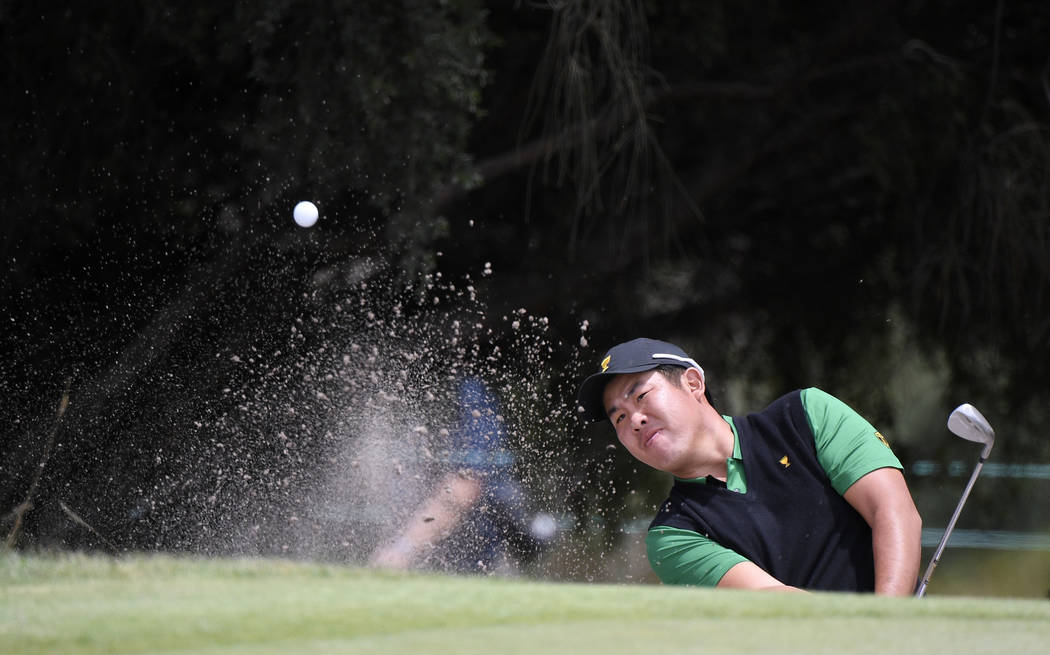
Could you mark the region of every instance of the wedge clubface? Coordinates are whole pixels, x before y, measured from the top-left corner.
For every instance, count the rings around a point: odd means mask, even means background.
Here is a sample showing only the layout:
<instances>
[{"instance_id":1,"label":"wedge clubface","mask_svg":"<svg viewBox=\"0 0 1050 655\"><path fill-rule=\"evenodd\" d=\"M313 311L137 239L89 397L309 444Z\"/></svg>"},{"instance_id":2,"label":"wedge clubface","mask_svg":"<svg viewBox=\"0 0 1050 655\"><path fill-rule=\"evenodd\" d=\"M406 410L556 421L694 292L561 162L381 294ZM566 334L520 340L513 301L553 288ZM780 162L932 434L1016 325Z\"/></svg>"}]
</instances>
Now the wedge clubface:
<instances>
[{"instance_id":1,"label":"wedge clubface","mask_svg":"<svg viewBox=\"0 0 1050 655\"><path fill-rule=\"evenodd\" d=\"M991 451L995 438L994 431L983 415L969 403L961 405L951 412L947 424L950 431L966 440L984 444L984 448L966 487L919 585L915 597L922 597L964 505L983 466Z\"/></svg>"}]
</instances>

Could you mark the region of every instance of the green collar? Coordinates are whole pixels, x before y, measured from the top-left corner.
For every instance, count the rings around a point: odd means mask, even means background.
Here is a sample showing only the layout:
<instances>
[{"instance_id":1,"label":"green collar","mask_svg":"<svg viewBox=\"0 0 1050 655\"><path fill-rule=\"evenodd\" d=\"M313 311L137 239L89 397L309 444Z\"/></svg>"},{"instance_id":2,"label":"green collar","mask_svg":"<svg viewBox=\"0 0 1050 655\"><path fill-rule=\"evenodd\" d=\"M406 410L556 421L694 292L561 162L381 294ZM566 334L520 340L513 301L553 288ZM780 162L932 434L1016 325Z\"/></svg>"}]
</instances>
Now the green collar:
<instances>
[{"instance_id":1,"label":"green collar","mask_svg":"<svg viewBox=\"0 0 1050 655\"><path fill-rule=\"evenodd\" d=\"M727 416L723 416L732 429L734 438L734 445L732 457L727 458L727 478L726 485L728 489L740 493L746 493L747 490L739 438L736 428L731 417ZM702 478L686 479L676 478L686 482L701 483L706 483L707 477Z\"/></svg>"}]
</instances>

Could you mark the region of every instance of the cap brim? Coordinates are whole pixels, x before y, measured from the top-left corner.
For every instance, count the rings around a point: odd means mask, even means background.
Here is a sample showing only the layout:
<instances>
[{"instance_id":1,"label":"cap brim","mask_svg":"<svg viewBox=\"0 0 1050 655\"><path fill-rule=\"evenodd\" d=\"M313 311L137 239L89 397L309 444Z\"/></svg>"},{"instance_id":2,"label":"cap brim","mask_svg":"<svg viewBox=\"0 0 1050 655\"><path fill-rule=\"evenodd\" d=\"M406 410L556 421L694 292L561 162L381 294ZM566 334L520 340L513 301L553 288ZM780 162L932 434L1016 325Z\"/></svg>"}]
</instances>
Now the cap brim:
<instances>
[{"instance_id":1,"label":"cap brim","mask_svg":"<svg viewBox=\"0 0 1050 655\"><path fill-rule=\"evenodd\" d=\"M577 399L578 404L582 409L579 415L584 422L591 422L607 418L603 400L604 390L609 381L616 375L641 372L654 369L665 362L654 362L641 365L614 370L609 370L593 374L584 380L580 387Z\"/></svg>"}]
</instances>

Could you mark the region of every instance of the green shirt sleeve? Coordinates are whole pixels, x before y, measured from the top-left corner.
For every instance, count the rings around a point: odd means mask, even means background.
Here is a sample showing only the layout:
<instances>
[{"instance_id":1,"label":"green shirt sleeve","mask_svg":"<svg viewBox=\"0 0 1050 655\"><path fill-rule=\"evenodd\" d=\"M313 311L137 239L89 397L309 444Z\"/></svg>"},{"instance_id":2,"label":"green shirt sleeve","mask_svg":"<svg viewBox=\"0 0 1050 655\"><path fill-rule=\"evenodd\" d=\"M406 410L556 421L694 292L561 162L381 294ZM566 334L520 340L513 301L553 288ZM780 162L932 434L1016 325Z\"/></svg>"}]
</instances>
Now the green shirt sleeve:
<instances>
[{"instance_id":1,"label":"green shirt sleeve","mask_svg":"<svg viewBox=\"0 0 1050 655\"><path fill-rule=\"evenodd\" d=\"M870 423L842 401L816 387L802 390L801 397L815 440L818 460L830 478L833 488L840 494L844 494L855 482L868 473L881 468L904 469L884 438Z\"/></svg>"},{"instance_id":2,"label":"green shirt sleeve","mask_svg":"<svg viewBox=\"0 0 1050 655\"><path fill-rule=\"evenodd\" d=\"M738 563L748 561L744 557L729 549L696 532L677 528L663 527L655 527L648 531L646 538L647 555L652 569L663 583L671 585L691 585L716 586L728 570Z\"/></svg>"}]
</instances>

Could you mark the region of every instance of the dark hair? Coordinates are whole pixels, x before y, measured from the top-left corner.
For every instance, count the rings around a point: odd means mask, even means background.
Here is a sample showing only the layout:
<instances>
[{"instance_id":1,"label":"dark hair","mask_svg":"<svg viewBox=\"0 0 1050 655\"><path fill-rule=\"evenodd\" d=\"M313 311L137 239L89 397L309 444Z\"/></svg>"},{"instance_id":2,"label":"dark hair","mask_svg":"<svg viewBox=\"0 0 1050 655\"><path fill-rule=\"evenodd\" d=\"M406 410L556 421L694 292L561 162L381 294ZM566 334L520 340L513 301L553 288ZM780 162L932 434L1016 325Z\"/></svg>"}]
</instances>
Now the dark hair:
<instances>
[{"instance_id":1,"label":"dark hair","mask_svg":"<svg viewBox=\"0 0 1050 655\"><path fill-rule=\"evenodd\" d=\"M677 387L681 387L681 377L685 367L680 366L673 364L662 364L653 369L661 374ZM705 381L705 397L710 405L715 407L710 390Z\"/></svg>"}]
</instances>

